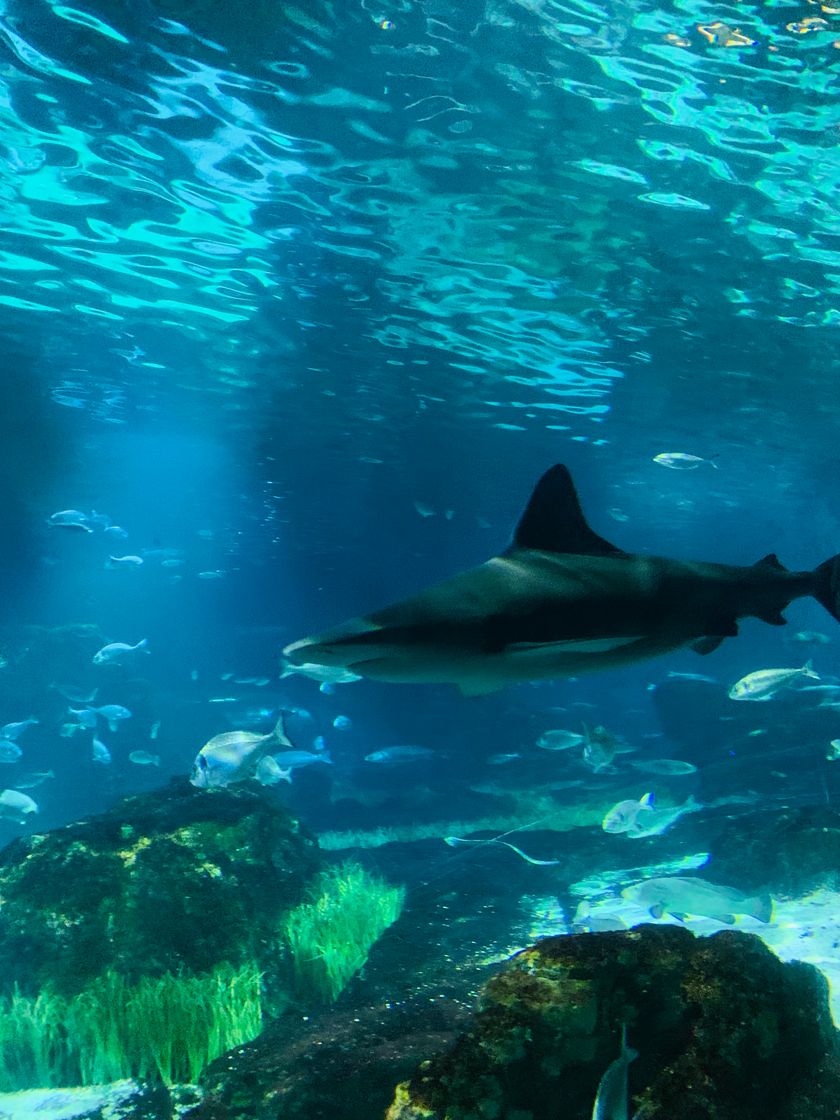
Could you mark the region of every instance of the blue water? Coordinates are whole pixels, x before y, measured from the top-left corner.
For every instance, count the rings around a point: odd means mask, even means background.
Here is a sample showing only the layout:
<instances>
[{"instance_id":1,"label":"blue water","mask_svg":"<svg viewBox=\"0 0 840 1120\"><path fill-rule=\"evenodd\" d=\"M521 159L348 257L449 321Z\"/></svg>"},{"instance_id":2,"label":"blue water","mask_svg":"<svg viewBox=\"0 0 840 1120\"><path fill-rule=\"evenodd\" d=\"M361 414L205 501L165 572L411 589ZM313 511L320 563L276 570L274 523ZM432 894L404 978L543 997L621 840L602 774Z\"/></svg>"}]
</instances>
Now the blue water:
<instances>
[{"instance_id":1,"label":"blue water","mask_svg":"<svg viewBox=\"0 0 840 1120\"><path fill-rule=\"evenodd\" d=\"M824 679L837 672L838 626L810 599L791 605L785 630L752 621L708 658L687 652L590 680L517 686L471 701L446 686L342 685L328 696L306 678L277 679L284 644L399 597L502 550L536 479L553 462L569 463L594 528L626 550L749 565L772 550L791 568L810 568L840 550L837 481L837 329L840 322L838 15L829 5L491 0L227 5L140 0L132 4L6 0L0 4L0 490L3 657L14 666L33 639L65 626L92 625L103 641L148 641L150 652L122 670L91 665L100 637L68 638L59 667L35 659L23 685L2 688L0 721L39 718L20 740L24 758L1 768L4 788L34 769L57 775L32 791L39 815L0 823L0 841L72 820L188 772L202 743L232 726L270 727L280 707L301 709L289 726L301 748L323 735L336 765L312 768L275 792L317 832L487 816L475 785L528 789L557 778L586 779L589 801L622 785L533 746L544 729L599 721L650 755L686 758L700 767L698 779L662 792L705 798L753 793L753 805L837 802L840 784L825 756L837 717L796 698L726 710L725 689L748 671L813 662ZM100 688L97 703L122 703L134 712L107 741L111 765L91 761L89 735L60 736L67 708L54 683ZM720 682L719 708L678 696L664 722L661 684L671 671L708 673ZM48 528L47 518L66 508L102 512L128 532L124 540ZM440 753L440 764L376 770L363 756L393 744L419 744ZM693 470L672 470L653 461L660 452L687 452L706 460ZM498 752L525 753L525 766L487 767ZM144 556L142 567L106 568L109 555ZM803 629L826 633L818 647L790 640ZM131 763L135 750L159 753L160 766Z\"/></svg>"}]
</instances>

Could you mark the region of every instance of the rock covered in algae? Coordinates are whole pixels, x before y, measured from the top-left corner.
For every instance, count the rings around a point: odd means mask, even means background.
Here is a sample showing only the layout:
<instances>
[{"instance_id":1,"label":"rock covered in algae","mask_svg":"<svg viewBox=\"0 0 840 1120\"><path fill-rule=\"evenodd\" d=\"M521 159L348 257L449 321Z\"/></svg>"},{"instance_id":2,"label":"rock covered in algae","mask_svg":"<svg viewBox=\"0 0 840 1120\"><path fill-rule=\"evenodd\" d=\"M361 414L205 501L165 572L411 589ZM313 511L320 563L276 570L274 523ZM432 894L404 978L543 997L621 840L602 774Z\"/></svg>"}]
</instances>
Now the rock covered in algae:
<instances>
[{"instance_id":1,"label":"rock covered in algae","mask_svg":"<svg viewBox=\"0 0 840 1120\"><path fill-rule=\"evenodd\" d=\"M505 969L487 983L472 1026L448 1051L423 1062L412 1077L398 1087L386 1120L589 1120L601 1076L618 1053L622 1022L627 1023L629 1042L640 1054L630 1068L631 1114L650 1120L828 1120L840 1116L840 1050L828 1007L825 979L813 967L798 963L783 964L755 936L729 930L701 939L682 928L645 926L626 932L609 932L546 939L513 957Z\"/></svg>"},{"instance_id":2,"label":"rock covered in algae","mask_svg":"<svg viewBox=\"0 0 840 1120\"><path fill-rule=\"evenodd\" d=\"M820 888L840 890L840 812L826 804L796 807L772 808L732 820L727 820L713 841L715 873L722 881L752 889L758 881L775 894L801 895Z\"/></svg>"},{"instance_id":3,"label":"rock covered in algae","mask_svg":"<svg viewBox=\"0 0 840 1120\"><path fill-rule=\"evenodd\" d=\"M196 791L185 779L176 779L163 789L121 800L107 812L52 831L15 840L0 852L0 974L30 995L46 987L72 997L99 975L111 969L130 980L172 972L204 973L221 963L257 962L270 984L276 966L277 922L299 899L320 862L316 841L287 812L256 791Z\"/></svg>"}]
</instances>

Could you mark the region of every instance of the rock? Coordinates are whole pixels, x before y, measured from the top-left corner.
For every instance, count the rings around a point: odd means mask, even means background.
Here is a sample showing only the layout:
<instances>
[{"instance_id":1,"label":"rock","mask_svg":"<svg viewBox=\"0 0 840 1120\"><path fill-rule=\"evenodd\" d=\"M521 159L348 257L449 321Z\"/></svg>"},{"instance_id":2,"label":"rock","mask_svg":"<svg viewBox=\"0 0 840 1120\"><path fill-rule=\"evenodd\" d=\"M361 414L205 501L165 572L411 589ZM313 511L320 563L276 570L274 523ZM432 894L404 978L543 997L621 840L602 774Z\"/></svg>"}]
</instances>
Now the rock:
<instances>
[{"instance_id":1,"label":"rock","mask_svg":"<svg viewBox=\"0 0 840 1120\"><path fill-rule=\"evenodd\" d=\"M139 977L183 972L202 973L225 961L234 966L255 961L266 976L269 991L278 971L277 933L279 918L300 900L307 882L321 864L316 842L287 812L258 793L244 790L196 790L184 779L176 779L163 789L122 800L106 813L49 832L17 839L0 852L0 971L7 991L13 979L23 993L33 995L45 987L65 996L75 996L88 982L110 969L134 983Z\"/></svg>"},{"instance_id":2,"label":"rock","mask_svg":"<svg viewBox=\"0 0 840 1120\"><path fill-rule=\"evenodd\" d=\"M144 1085L128 1080L83 1088L55 1089L39 1089L0 1094L0 1114L4 1120L30 1120L34 1115L40 1120L172 1120L176 1106L186 1102L175 1099L161 1082Z\"/></svg>"},{"instance_id":3,"label":"rock","mask_svg":"<svg viewBox=\"0 0 840 1120\"><path fill-rule=\"evenodd\" d=\"M800 896L819 888L840 891L840 812L826 805L811 805L802 807L764 810L726 822L712 842L714 872L721 880L751 890L757 884L775 894Z\"/></svg>"},{"instance_id":4,"label":"rock","mask_svg":"<svg viewBox=\"0 0 840 1120\"><path fill-rule=\"evenodd\" d=\"M386 1120L589 1120L600 1078L618 1053L622 1023L627 1023L629 1042L640 1054L630 1068L631 1116L638 1111L645 1120L794 1120L840 1118L840 1037L830 1021L825 980L812 966L782 963L754 936L731 930L698 940L682 928L645 926L633 930L549 938L514 956L502 972L489 981L470 1029L447 1051L422 1062L412 1078L398 1087Z\"/></svg>"},{"instance_id":5,"label":"rock","mask_svg":"<svg viewBox=\"0 0 840 1120\"><path fill-rule=\"evenodd\" d=\"M499 924L508 929L516 922L518 897L498 876L489 885L481 876L469 878L469 890L476 883L474 896L454 893L451 879L409 892L406 910L373 947L363 970L328 1010L314 1004L278 1018L252 1043L225 1054L207 1068L199 1083L204 1100L183 1120L358 1120L381 1120L397 1081L409 1076L423 1056L447 1046L467 1026L477 991L487 975L487 959L497 956ZM426 877L436 846L429 842L420 861ZM388 877L395 880L405 869L406 853L402 851Z\"/></svg>"}]
</instances>

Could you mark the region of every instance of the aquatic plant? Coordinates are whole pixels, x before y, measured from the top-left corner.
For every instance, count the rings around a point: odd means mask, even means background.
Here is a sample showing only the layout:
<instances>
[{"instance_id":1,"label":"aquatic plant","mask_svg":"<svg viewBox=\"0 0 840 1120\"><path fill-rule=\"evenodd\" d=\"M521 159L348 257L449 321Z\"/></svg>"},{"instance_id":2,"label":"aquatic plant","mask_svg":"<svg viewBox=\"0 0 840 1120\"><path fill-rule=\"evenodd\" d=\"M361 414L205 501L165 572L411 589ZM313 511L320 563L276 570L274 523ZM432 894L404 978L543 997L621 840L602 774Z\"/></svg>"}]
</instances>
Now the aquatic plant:
<instances>
[{"instance_id":1,"label":"aquatic plant","mask_svg":"<svg viewBox=\"0 0 840 1120\"><path fill-rule=\"evenodd\" d=\"M315 878L304 901L288 914L283 924L283 938L288 948L301 992L314 993L326 1001L335 1000L349 981L363 966L373 944L401 913L405 899L405 888L391 886L356 863L351 861L322 872Z\"/></svg>"},{"instance_id":2,"label":"aquatic plant","mask_svg":"<svg viewBox=\"0 0 840 1120\"><path fill-rule=\"evenodd\" d=\"M329 831L318 835L319 846L322 851L373 848L392 843L415 842L428 839L441 839L449 835L467 835L483 832L503 833L524 831L535 827L560 832L600 824L606 809L602 800L571 805L559 804L549 796L537 793L529 798L521 798L521 808L517 805L514 812L480 818L424 822L395 826L381 826L368 830ZM520 799L514 794L508 799L515 803Z\"/></svg>"},{"instance_id":3,"label":"aquatic plant","mask_svg":"<svg viewBox=\"0 0 840 1120\"><path fill-rule=\"evenodd\" d=\"M194 1082L204 1067L221 1054L256 1037L262 1026L261 976L254 964L235 969L224 963L207 974L188 976L168 973L129 984L122 975L109 970L74 997L66 998L45 989L36 997L26 997L16 990L0 1002L0 1091L103 1083L130 1077L145 1079L159 1076L168 1084Z\"/></svg>"}]
</instances>

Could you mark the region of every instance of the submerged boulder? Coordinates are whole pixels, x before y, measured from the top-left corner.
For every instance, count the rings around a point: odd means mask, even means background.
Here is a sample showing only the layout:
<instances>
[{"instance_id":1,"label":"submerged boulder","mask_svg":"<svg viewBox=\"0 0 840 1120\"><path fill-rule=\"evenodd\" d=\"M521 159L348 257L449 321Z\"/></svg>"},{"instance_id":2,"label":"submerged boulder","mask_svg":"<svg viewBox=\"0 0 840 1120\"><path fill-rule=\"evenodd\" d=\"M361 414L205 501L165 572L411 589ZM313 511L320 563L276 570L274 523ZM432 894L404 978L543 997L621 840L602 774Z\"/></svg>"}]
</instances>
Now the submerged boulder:
<instances>
[{"instance_id":1,"label":"submerged boulder","mask_svg":"<svg viewBox=\"0 0 840 1120\"><path fill-rule=\"evenodd\" d=\"M185 779L177 779L161 790L123 799L105 813L55 830L15 840L0 852L0 985L7 992L13 984L27 996L45 989L70 998L106 972L116 973L131 984L144 977L206 973L222 963L235 967L251 963L266 975L269 987L278 967L277 934L279 919L301 900L306 884L321 864L316 842L291 815L256 791L196 791Z\"/></svg>"},{"instance_id":2,"label":"submerged boulder","mask_svg":"<svg viewBox=\"0 0 840 1120\"><path fill-rule=\"evenodd\" d=\"M718 833L711 836L715 872L729 882L750 887L760 883L776 894L795 896L820 888L837 891L840 887L840 813L826 804L796 807L773 808L755 812L725 822Z\"/></svg>"},{"instance_id":3,"label":"submerged boulder","mask_svg":"<svg viewBox=\"0 0 840 1120\"><path fill-rule=\"evenodd\" d=\"M825 978L810 965L781 963L755 936L731 930L701 939L680 928L645 926L626 932L609 932L546 939L518 954L485 986L479 1009L469 1030L446 1052L423 1062L410 1080L399 1085L386 1120L589 1120L601 1076L618 1055L622 1025L627 1025L629 1043L640 1055L630 1067L630 1114L654 1120L794 1120L840 1118L840 1038L830 1019Z\"/></svg>"}]
</instances>

